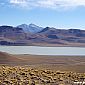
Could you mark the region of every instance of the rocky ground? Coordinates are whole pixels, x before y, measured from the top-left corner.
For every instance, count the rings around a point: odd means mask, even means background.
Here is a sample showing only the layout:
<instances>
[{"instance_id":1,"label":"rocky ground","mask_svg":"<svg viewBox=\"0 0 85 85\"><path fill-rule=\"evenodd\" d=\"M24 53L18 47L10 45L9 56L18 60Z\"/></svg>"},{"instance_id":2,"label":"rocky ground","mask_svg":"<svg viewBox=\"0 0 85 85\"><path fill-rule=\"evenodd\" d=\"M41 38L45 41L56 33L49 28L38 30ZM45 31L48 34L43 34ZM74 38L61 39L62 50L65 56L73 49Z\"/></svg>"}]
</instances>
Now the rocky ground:
<instances>
[{"instance_id":1,"label":"rocky ground","mask_svg":"<svg viewBox=\"0 0 85 85\"><path fill-rule=\"evenodd\" d=\"M0 65L0 85L85 85L84 78L85 80L85 73L81 73L66 71L51 70L47 69L49 70L45 69L40 69L34 68L30 66L12 66L4 65Z\"/></svg>"}]
</instances>

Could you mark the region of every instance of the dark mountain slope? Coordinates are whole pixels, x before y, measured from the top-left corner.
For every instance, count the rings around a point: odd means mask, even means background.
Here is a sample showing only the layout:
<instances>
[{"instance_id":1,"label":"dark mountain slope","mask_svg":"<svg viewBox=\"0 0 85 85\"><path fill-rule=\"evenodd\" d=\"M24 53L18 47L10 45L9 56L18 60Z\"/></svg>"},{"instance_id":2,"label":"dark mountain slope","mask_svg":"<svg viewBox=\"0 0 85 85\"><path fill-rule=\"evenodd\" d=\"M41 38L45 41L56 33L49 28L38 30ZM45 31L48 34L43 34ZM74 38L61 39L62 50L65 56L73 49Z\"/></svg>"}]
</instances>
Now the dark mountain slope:
<instances>
[{"instance_id":1,"label":"dark mountain slope","mask_svg":"<svg viewBox=\"0 0 85 85\"><path fill-rule=\"evenodd\" d=\"M59 29L47 27L43 29L40 31L34 33L34 32L25 32L22 28L9 26L0 26L0 45L22 45L20 46L25 45L39 45L43 46L47 45L45 46L51 46L49 45L54 46L85 46L85 30L75 29L71 29L67 30L63 29ZM35 31L36 30L33 30L34 29L36 29L36 26L32 25L31 25L33 28L32 30Z\"/></svg>"}]
</instances>

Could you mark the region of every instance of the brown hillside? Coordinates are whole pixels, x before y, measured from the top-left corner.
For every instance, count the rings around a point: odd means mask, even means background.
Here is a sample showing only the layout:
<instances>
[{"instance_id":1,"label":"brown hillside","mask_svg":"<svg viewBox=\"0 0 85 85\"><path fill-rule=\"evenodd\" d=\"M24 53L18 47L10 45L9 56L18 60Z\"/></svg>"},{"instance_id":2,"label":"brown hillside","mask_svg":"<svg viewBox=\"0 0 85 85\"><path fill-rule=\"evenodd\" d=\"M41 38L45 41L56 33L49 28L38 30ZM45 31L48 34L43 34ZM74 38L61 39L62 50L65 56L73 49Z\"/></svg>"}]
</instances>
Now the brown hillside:
<instances>
[{"instance_id":1,"label":"brown hillside","mask_svg":"<svg viewBox=\"0 0 85 85\"><path fill-rule=\"evenodd\" d=\"M13 62L17 62L21 60L15 57L15 56L4 52L0 52L0 64L8 63Z\"/></svg>"}]
</instances>

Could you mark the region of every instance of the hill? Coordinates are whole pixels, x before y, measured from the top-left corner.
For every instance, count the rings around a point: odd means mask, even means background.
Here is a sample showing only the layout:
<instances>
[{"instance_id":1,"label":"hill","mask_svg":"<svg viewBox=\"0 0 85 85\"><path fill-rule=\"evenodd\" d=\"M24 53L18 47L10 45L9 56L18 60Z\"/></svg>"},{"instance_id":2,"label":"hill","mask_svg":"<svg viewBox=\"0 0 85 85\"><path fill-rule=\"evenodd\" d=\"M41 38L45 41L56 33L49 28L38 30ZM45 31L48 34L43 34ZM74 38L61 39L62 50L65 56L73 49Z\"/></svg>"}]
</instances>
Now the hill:
<instances>
[{"instance_id":1,"label":"hill","mask_svg":"<svg viewBox=\"0 0 85 85\"><path fill-rule=\"evenodd\" d=\"M0 52L0 64L7 64L11 63L12 64L17 63L21 61L20 59L15 57L15 56L4 52Z\"/></svg>"},{"instance_id":2,"label":"hill","mask_svg":"<svg viewBox=\"0 0 85 85\"><path fill-rule=\"evenodd\" d=\"M16 27L10 26L0 26L0 45L10 45L8 46L12 45L15 46L13 45L26 46L32 45L39 46L85 46L85 30L77 29L67 29L69 30L63 29L59 29L51 27L42 28L42 27L37 26L33 24L25 25L27 24L23 24Z\"/></svg>"}]
</instances>

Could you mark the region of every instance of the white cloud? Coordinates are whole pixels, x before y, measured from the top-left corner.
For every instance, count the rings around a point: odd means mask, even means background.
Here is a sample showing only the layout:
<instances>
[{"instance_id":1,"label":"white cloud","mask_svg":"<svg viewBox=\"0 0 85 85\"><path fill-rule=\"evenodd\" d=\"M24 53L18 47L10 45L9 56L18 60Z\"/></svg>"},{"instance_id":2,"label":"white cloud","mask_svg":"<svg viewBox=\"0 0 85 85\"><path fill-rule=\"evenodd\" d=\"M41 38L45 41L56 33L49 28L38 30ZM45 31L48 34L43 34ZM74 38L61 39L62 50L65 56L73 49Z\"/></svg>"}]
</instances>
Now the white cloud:
<instances>
[{"instance_id":1,"label":"white cloud","mask_svg":"<svg viewBox=\"0 0 85 85\"><path fill-rule=\"evenodd\" d=\"M66 9L75 8L81 6L85 7L85 0L9 0L9 3L15 5L22 7L25 7L30 8L30 7L32 8L35 7L33 8L37 7L46 8L55 9L59 8Z\"/></svg>"},{"instance_id":2,"label":"white cloud","mask_svg":"<svg viewBox=\"0 0 85 85\"><path fill-rule=\"evenodd\" d=\"M26 7L28 4L29 3L25 0L10 0L9 3L13 5L16 5L22 7Z\"/></svg>"}]
</instances>

